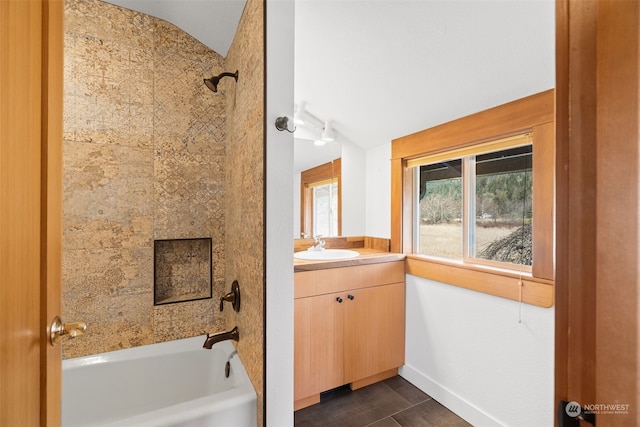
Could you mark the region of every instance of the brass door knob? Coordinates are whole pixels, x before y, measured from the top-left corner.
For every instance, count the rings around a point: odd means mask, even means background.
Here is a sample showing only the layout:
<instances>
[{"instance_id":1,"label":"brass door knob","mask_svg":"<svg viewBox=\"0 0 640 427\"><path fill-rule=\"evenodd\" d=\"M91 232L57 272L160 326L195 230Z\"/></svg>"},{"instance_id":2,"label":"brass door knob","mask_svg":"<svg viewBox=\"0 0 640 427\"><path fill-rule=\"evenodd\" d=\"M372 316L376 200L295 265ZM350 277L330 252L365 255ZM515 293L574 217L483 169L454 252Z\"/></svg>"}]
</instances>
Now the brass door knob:
<instances>
[{"instance_id":1,"label":"brass door knob","mask_svg":"<svg viewBox=\"0 0 640 427\"><path fill-rule=\"evenodd\" d=\"M73 338L80 335L84 334L87 328L86 324L83 322L79 322L63 323L59 316L55 316L51 324L50 329L50 342L52 346L54 346L61 342L64 337Z\"/></svg>"}]
</instances>

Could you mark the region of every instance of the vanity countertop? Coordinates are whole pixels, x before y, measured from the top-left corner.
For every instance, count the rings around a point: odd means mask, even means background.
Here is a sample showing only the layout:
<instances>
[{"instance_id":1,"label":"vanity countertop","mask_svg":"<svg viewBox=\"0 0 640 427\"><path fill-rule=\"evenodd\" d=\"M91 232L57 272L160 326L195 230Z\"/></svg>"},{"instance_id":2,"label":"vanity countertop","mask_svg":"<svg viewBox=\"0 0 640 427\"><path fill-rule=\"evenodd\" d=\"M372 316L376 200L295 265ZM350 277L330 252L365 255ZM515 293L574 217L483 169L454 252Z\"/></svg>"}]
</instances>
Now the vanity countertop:
<instances>
[{"instance_id":1,"label":"vanity countertop","mask_svg":"<svg viewBox=\"0 0 640 427\"><path fill-rule=\"evenodd\" d=\"M348 248L356 251L360 254L358 257L339 260L324 260L314 261L294 259L294 273L299 272L346 267L370 264L391 262L405 260L405 254L385 252L378 250L366 248Z\"/></svg>"}]
</instances>

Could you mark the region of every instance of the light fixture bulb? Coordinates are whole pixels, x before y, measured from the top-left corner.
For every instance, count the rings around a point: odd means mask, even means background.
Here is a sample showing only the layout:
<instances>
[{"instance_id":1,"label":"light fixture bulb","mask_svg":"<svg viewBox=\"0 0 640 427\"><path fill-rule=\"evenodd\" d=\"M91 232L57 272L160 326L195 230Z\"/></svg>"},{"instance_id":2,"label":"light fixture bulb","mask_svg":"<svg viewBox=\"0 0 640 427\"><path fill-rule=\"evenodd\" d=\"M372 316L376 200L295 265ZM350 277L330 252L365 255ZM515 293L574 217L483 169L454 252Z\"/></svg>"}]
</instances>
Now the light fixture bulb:
<instances>
[{"instance_id":1,"label":"light fixture bulb","mask_svg":"<svg viewBox=\"0 0 640 427\"><path fill-rule=\"evenodd\" d=\"M305 122L303 116L305 109L305 103L306 102L302 101L296 106L296 109L294 115L294 123L297 125L304 125Z\"/></svg>"},{"instance_id":2,"label":"light fixture bulb","mask_svg":"<svg viewBox=\"0 0 640 427\"><path fill-rule=\"evenodd\" d=\"M327 142L321 139L318 140L315 140L314 143L315 146L324 146L326 143Z\"/></svg>"},{"instance_id":3,"label":"light fixture bulb","mask_svg":"<svg viewBox=\"0 0 640 427\"><path fill-rule=\"evenodd\" d=\"M321 139L324 141L333 141L335 140L335 136L333 130L331 126L331 122L328 120L326 120Z\"/></svg>"}]
</instances>

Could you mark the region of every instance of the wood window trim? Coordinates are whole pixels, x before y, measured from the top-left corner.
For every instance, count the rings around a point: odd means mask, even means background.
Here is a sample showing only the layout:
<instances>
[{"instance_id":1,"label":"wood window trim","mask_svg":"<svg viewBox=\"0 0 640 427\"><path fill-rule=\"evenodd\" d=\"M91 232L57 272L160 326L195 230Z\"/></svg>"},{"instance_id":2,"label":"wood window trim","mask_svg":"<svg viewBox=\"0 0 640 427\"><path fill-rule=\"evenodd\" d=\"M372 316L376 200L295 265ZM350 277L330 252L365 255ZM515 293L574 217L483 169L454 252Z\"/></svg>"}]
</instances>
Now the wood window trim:
<instances>
[{"instance_id":1,"label":"wood window trim","mask_svg":"<svg viewBox=\"0 0 640 427\"><path fill-rule=\"evenodd\" d=\"M392 141L391 238L391 251L407 254L407 273L434 280L542 307L552 307L554 302L555 192L555 91L552 89L437 126ZM531 273L521 273L513 271L437 259L413 253L413 216L414 208L413 171L406 166L409 160L432 154L469 147L492 140L532 131L534 143L533 159L535 183L533 197L535 205L533 216L533 264Z\"/></svg>"},{"instance_id":2,"label":"wood window trim","mask_svg":"<svg viewBox=\"0 0 640 427\"><path fill-rule=\"evenodd\" d=\"M300 228L301 232L307 235L311 235L313 228L313 204L312 189L315 184L324 181L336 179L338 188L338 236L341 235L342 203L341 172L341 158L332 161L301 172L300 223Z\"/></svg>"}]
</instances>

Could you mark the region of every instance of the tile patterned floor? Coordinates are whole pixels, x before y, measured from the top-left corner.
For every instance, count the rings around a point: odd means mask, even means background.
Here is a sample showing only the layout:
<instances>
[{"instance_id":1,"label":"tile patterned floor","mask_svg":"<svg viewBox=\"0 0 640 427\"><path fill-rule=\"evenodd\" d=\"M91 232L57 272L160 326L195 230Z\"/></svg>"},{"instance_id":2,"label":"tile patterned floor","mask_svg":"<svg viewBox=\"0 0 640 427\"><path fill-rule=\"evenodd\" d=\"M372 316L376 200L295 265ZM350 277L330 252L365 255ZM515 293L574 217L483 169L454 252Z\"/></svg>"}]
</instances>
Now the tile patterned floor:
<instances>
[{"instance_id":1,"label":"tile patterned floor","mask_svg":"<svg viewBox=\"0 0 640 427\"><path fill-rule=\"evenodd\" d=\"M343 388L323 394L321 403L295 412L295 427L450 427L467 427L469 424L404 379L398 376L352 392L349 388Z\"/></svg>"}]
</instances>

